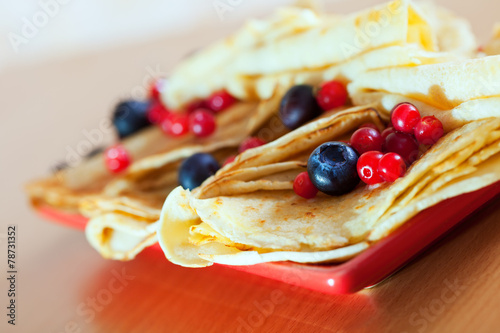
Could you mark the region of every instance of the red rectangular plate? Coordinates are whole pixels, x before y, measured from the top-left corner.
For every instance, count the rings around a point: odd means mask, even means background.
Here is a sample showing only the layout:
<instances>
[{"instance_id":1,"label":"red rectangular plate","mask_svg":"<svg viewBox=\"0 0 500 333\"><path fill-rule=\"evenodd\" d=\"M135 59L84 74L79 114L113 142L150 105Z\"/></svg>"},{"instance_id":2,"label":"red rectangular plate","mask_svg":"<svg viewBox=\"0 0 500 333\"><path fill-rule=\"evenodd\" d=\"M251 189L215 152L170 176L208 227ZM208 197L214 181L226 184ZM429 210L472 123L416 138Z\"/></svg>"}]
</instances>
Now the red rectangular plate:
<instances>
[{"instance_id":1,"label":"red rectangular plate","mask_svg":"<svg viewBox=\"0 0 500 333\"><path fill-rule=\"evenodd\" d=\"M480 190L451 198L421 212L390 235L372 246L364 252L352 259L344 263L335 265L308 265L292 263L270 263L248 266L226 266L239 270L264 277L273 279L329 294L344 294L353 293L365 288L372 286L388 277L437 240L466 217L500 194L500 181ZM42 216L52 221L83 230L87 221L84 217L60 212L46 207L41 207L37 210ZM160 246L153 246L147 251L161 251Z\"/></svg>"}]
</instances>

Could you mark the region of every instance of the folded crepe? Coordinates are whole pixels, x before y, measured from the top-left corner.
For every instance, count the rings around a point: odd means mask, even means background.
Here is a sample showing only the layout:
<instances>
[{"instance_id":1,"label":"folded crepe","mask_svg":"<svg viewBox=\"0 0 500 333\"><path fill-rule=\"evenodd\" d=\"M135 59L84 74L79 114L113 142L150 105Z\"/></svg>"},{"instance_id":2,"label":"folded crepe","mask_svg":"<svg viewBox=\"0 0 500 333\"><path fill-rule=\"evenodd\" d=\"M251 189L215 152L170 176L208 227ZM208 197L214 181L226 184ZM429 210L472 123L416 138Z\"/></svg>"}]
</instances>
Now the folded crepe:
<instances>
[{"instance_id":1,"label":"folded crepe","mask_svg":"<svg viewBox=\"0 0 500 333\"><path fill-rule=\"evenodd\" d=\"M236 107L238 117L234 117L234 109L224 111L218 118L218 126L216 131L213 135L197 144L185 145L167 152L148 156L132 164L126 172L106 184L99 194L85 197L79 203L79 212L90 219L86 227L86 236L89 242L103 257L121 260L130 260L143 249L157 242L154 224L159 218L162 205L166 197L178 184L178 169L183 160L198 152L211 153L221 164L230 156L237 155L237 148L244 139L254 134L256 130L269 126L267 121L260 121L260 115L270 113L267 109L272 108L274 113L281 96L274 96L258 104L242 103ZM284 133L284 128L270 134L268 138L272 140ZM259 122L260 128L254 124Z\"/></svg>"},{"instance_id":2,"label":"folded crepe","mask_svg":"<svg viewBox=\"0 0 500 333\"><path fill-rule=\"evenodd\" d=\"M404 176L393 183L385 183L375 186L360 185L350 193L335 197L319 194L316 198L307 200L295 194L292 188L294 177L305 169L308 155L322 143L341 139L367 121L379 124L377 112L372 108L356 107L307 124L271 143L244 153L192 192L178 188L171 193L164 204L158 230L159 242L167 258L176 264L192 267L202 267L217 263L232 265L246 265L272 261L291 261L307 263L344 261L359 253L388 234L422 210L448 198L479 189L500 180L500 118L489 118L468 123L449 132L416 161Z\"/></svg>"},{"instance_id":3,"label":"folded crepe","mask_svg":"<svg viewBox=\"0 0 500 333\"><path fill-rule=\"evenodd\" d=\"M347 87L354 104L377 103L382 117L387 121L393 107L402 102L409 102L417 106L423 116L433 115L440 119L444 126L446 131L456 128L470 121L481 119L491 116L500 117L500 56L489 56L482 58L410 67L397 67L371 70L361 74Z\"/></svg>"},{"instance_id":4,"label":"folded crepe","mask_svg":"<svg viewBox=\"0 0 500 333\"><path fill-rule=\"evenodd\" d=\"M324 74L332 66L345 69L333 69L334 74L347 80L366 69L390 66L411 66L416 64L440 62L444 58L468 57L476 50L475 39L467 23L449 13L430 5L422 7L410 1L398 0L347 16L321 15L309 9L297 9L280 12L270 21L252 21L235 34L194 55L174 70L164 96L165 103L174 108L187 104L193 99L207 97L213 90L226 89L242 100L269 98L269 81L292 84L305 82L314 84L330 78L332 74ZM394 58L379 50L392 47L399 51ZM364 56L371 51L378 52L364 61ZM414 48L409 51L400 51L410 46ZM434 54L434 52L444 52L447 54ZM357 63L350 66L351 60Z\"/></svg>"},{"instance_id":5,"label":"folded crepe","mask_svg":"<svg viewBox=\"0 0 500 333\"><path fill-rule=\"evenodd\" d=\"M110 173L105 165L104 153L97 153L78 164L56 172L53 176L31 182L26 187L31 202L34 207L46 206L71 213L79 213L79 206L85 200L101 194L107 185L124 176ZM255 103L246 102L234 105L217 117L218 129L210 138L200 139L191 134L174 139L167 137L159 128L154 126L144 129L120 142L127 150L131 157L133 163L127 172L134 173L137 168L148 169L150 161L144 162L143 159L157 154L168 154L173 151L199 145L210 145L216 142L218 147L236 147L242 139L247 127L248 115L257 112L259 106Z\"/></svg>"}]
</instances>

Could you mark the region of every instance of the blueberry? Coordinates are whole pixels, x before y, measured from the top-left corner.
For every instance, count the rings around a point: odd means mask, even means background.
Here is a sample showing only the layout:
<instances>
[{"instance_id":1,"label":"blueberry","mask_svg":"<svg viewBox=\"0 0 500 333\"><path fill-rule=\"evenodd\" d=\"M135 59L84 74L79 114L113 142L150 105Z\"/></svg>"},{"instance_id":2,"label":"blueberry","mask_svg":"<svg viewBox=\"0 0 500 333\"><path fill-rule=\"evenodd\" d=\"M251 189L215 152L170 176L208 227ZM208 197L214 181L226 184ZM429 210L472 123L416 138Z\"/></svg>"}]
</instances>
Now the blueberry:
<instances>
[{"instance_id":1,"label":"blueberry","mask_svg":"<svg viewBox=\"0 0 500 333\"><path fill-rule=\"evenodd\" d=\"M125 138L150 125L147 115L147 113L149 106L149 102L131 100L127 100L118 104L115 109L112 117L113 123L118 133L119 138L121 139Z\"/></svg>"},{"instance_id":2,"label":"blueberry","mask_svg":"<svg viewBox=\"0 0 500 333\"><path fill-rule=\"evenodd\" d=\"M181 165L179 170L178 179L179 184L185 189L191 190L199 186L208 178L216 173L220 168L220 166L216 159L211 155L206 153L197 153L186 159Z\"/></svg>"},{"instance_id":3,"label":"blueberry","mask_svg":"<svg viewBox=\"0 0 500 333\"><path fill-rule=\"evenodd\" d=\"M342 142L327 142L316 148L310 156L308 161L307 170L310 178L315 187L322 192L331 195L341 195L350 192L356 187L360 180L357 171L357 161L359 157L358 153L348 145Z\"/></svg>"},{"instance_id":4,"label":"blueberry","mask_svg":"<svg viewBox=\"0 0 500 333\"><path fill-rule=\"evenodd\" d=\"M296 85L289 89L282 99L281 101L279 114L282 121L285 126L290 129L295 129L318 116L323 112L318 104L313 92L313 87L309 85Z\"/></svg>"}]
</instances>

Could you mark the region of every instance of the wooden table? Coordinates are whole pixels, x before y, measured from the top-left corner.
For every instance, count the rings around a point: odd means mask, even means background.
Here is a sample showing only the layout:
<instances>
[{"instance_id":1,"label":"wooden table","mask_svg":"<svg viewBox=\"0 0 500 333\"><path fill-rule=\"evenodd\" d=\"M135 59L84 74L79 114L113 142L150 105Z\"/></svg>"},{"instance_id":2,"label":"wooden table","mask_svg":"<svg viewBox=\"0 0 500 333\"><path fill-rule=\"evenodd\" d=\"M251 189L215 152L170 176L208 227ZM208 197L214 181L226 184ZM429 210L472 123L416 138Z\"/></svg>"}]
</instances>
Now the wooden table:
<instances>
[{"instance_id":1,"label":"wooden table","mask_svg":"<svg viewBox=\"0 0 500 333\"><path fill-rule=\"evenodd\" d=\"M120 97L126 97L141 91L152 74L166 73L186 52L228 33L224 26L204 28L205 38L197 33L106 50L98 53L26 67L9 69L0 76L2 118L0 135L2 187L0 239L1 247L1 269L6 272L5 235L8 223L18 225L18 270L17 327L8 326L3 313L0 327L2 332L286 332L499 332L500 283L500 199L474 215L442 241L395 275L374 288L350 296L332 296L294 287L221 267L202 269L188 269L171 265L157 252L147 252L131 262L116 262L103 260L87 243L82 233L44 222L29 209L21 187L29 178L41 175L73 148L86 139L82 131L96 128ZM0 294L1 306L6 313L7 289L6 279L2 279ZM464 13L473 13L477 2L457 5ZM484 33L491 22L477 19Z\"/></svg>"}]
</instances>

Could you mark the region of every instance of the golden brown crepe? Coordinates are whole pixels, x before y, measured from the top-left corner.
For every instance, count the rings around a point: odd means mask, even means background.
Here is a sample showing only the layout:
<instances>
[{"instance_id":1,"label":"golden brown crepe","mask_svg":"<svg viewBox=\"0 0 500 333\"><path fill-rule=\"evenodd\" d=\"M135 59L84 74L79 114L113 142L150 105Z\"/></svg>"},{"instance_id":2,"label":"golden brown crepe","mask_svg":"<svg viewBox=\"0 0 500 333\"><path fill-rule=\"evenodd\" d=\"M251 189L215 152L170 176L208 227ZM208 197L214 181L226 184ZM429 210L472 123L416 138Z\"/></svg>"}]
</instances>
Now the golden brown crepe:
<instances>
[{"instance_id":1,"label":"golden brown crepe","mask_svg":"<svg viewBox=\"0 0 500 333\"><path fill-rule=\"evenodd\" d=\"M500 118L489 118L472 122L451 131L414 163L405 176L392 183L370 186L361 185L350 193L335 197L319 194L316 198L307 200L296 195L290 185L286 187L273 186L273 182L290 183L303 168L303 158L321 143L337 139L347 131L352 131L369 117L376 117L376 113L368 109L355 108L309 124L269 144L240 155L233 164L227 166L193 192L177 189L170 194L164 206L158 232L160 244L169 260L180 265L196 267L210 265L214 262L236 265L256 264L260 262L289 260L301 262L317 262L345 260L365 249L372 243L380 239L422 210L448 198L479 189L500 180ZM234 185L229 192L226 187L228 181ZM288 172L285 163L296 172Z\"/></svg>"},{"instance_id":2,"label":"golden brown crepe","mask_svg":"<svg viewBox=\"0 0 500 333\"><path fill-rule=\"evenodd\" d=\"M455 59L473 54L477 47L472 33L466 22L439 8L438 14L429 6L425 9L410 1L397 0L346 16L336 16L322 15L307 9L279 12L276 17L268 21L253 21L235 34L192 56L174 70L164 96L165 103L174 108L184 105L194 99L207 97L213 90L226 89L242 100L249 100L269 97L276 82L291 85L305 82L314 84L334 77L327 73L330 66L337 77L346 80L365 70L390 66L409 66ZM393 47L396 51L393 57L380 50ZM412 50L402 52L399 48ZM377 54L365 55L373 51ZM438 55L434 52L447 52Z\"/></svg>"}]
</instances>

